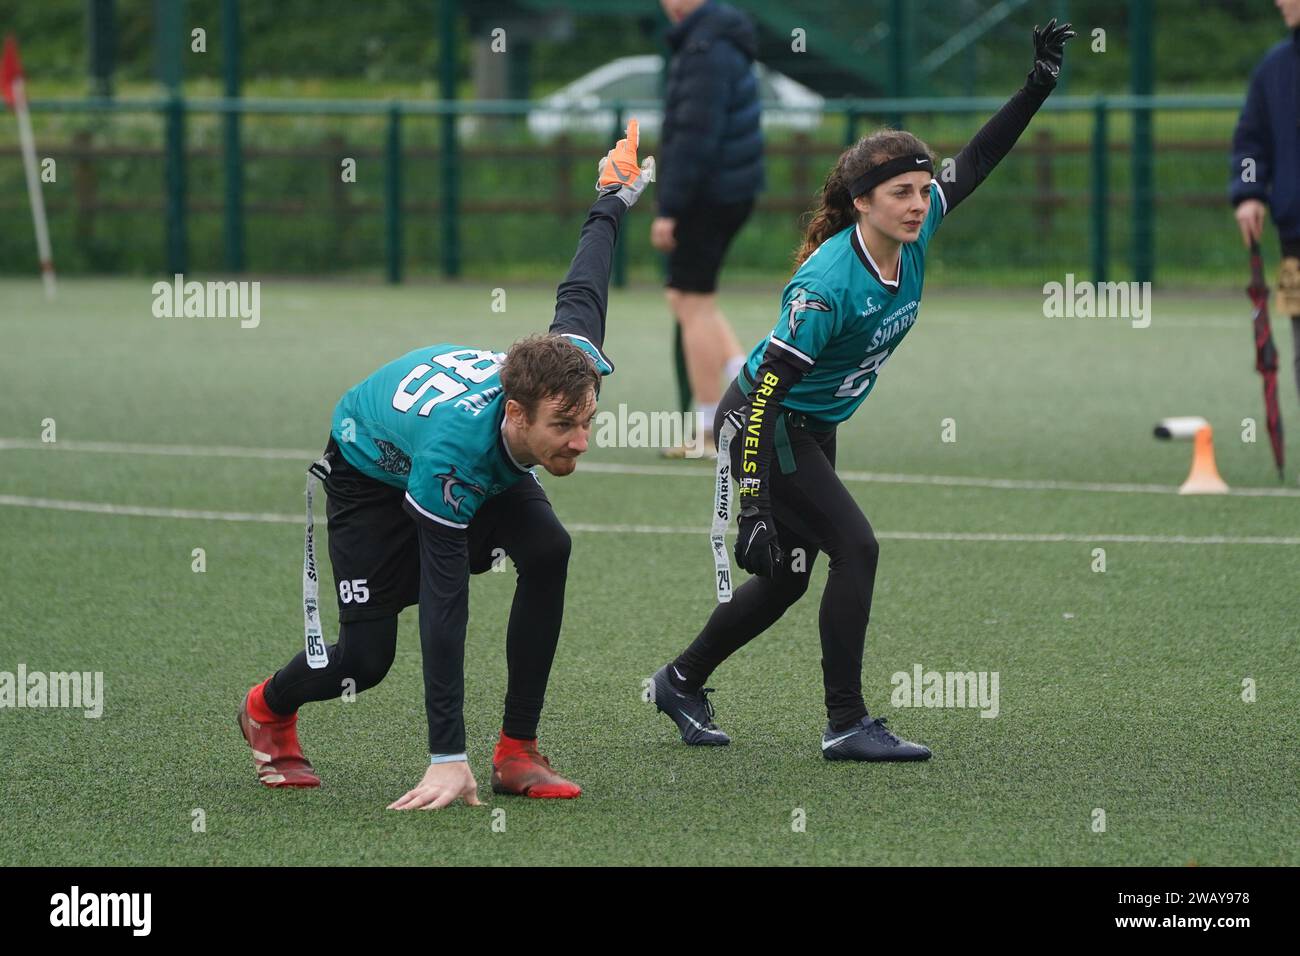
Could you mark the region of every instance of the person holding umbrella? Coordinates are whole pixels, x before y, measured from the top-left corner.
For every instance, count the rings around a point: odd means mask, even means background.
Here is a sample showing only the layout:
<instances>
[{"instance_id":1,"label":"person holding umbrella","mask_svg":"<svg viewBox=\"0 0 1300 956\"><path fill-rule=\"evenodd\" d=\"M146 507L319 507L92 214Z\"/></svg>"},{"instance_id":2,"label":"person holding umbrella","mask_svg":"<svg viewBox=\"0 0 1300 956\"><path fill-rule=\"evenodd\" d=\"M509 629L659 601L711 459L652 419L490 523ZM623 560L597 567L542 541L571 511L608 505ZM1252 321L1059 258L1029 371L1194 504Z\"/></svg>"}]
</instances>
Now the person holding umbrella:
<instances>
[{"instance_id":1,"label":"person holding umbrella","mask_svg":"<svg viewBox=\"0 0 1300 956\"><path fill-rule=\"evenodd\" d=\"M1257 273L1249 290L1256 309L1257 366L1264 378L1270 433L1279 470L1282 466L1280 414L1276 402L1276 355L1267 321L1267 294L1260 271L1258 243L1262 235L1266 205L1279 232L1283 261L1278 286L1278 308L1291 316L1296 387L1300 393L1300 91L1300 0L1274 0L1292 34L1269 50L1252 75L1247 96L1234 133L1229 194L1243 241L1252 252L1252 269Z\"/></svg>"},{"instance_id":2,"label":"person holding umbrella","mask_svg":"<svg viewBox=\"0 0 1300 956\"><path fill-rule=\"evenodd\" d=\"M746 355L718 303L718 278L728 249L751 213L765 182L759 87L752 68L758 52L758 34L748 15L718 0L660 0L673 25L666 38L673 52L667 68L657 197L658 213L651 225L650 243L667 258L666 300L676 320L678 339L700 432L697 441L664 450L664 457L681 458L714 453L712 425L726 384L736 377Z\"/></svg>"}]
</instances>

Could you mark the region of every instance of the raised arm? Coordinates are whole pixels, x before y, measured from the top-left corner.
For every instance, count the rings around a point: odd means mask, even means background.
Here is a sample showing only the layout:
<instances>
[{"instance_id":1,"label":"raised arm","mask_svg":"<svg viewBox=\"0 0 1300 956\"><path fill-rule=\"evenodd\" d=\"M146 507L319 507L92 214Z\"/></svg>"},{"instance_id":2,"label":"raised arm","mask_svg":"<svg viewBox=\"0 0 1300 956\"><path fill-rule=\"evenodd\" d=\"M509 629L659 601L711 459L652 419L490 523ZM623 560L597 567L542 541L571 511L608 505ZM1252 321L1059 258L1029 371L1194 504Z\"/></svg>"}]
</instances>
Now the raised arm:
<instances>
[{"instance_id":1,"label":"raised arm","mask_svg":"<svg viewBox=\"0 0 1300 956\"><path fill-rule=\"evenodd\" d=\"M961 201L971 194L1013 147L1037 111L1055 87L1062 62L1065 41L1076 35L1070 24L1057 25L1054 18L1042 29L1034 28L1035 62L1025 84L984 125L954 159L953 175L949 177L940 174L939 184L946 200L946 212L950 213Z\"/></svg>"},{"instance_id":2,"label":"raised arm","mask_svg":"<svg viewBox=\"0 0 1300 956\"><path fill-rule=\"evenodd\" d=\"M612 255L622 218L628 208L613 192L600 196L591 207L581 231L577 249L565 278L557 288L556 311L549 330L552 334L570 334L582 336L598 348L603 348Z\"/></svg>"},{"instance_id":3,"label":"raised arm","mask_svg":"<svg viewBox=\"0 0 1300 956\"><path fill-rule=\"evenodd\" d=\"M600 163L597 187L600 196L591 207L580 234L578 246L565 279L558 285L555 315L549 330L553 334L567 334L587 340L598 350L603 349L610 274L614 247L623 216L636 201L647 184L654 180L654 157L649 157L639 166L636 156L639 134L637 120L629 121L626 138L619 141Z\"/></svg>"}]
</instances>

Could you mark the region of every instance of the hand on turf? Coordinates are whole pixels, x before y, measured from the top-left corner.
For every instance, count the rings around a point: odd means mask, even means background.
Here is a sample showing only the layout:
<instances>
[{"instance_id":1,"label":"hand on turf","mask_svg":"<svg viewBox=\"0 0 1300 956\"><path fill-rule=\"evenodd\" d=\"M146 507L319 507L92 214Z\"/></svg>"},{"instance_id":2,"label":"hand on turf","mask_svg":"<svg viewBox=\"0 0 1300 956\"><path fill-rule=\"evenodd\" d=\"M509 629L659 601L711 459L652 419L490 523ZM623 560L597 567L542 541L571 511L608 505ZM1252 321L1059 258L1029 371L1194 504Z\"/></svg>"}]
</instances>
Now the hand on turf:
<instances>
[{"instance_id":1,"label":"hand on turf","mask_svg":"<svg viewBox=\"0 0 1300 956\"><path fill-rule=\"evenodd\" d=\"M631 119L628 124L625 138L620 140L599 163L597 191L617 195L629 208L635 203L648 183L655 180L655 162L653 157L648 157L638 165L637 152L639 140L639 127L637 119Z\"/></svg>"},{"instance_id":2,"label":"hand on turf","mask_svg":"<svg viewBox=\"0 0 1300 956\"><path fill-rule=\"evenodd\" d=\"M1266 208L1263 202L1253 199L1249 199L1240 203L1236 208L1235 217L1242 235L1244 245L1249 249L1253 242L1258 242L1262 235Z\"/></svg>"},{"instance_id":3,"label":"hand on turf","mask_svg":"<svg viewBox=\"0 0 1300 956\"><path fill-rule=\"evenodd\" d=\"M774 521L771 514L750 506L741 510L735 552L737 564L749 573L770 578L775 577L781 566L783 559Z\"/></svg>"},{"instance_id":4,"label":"hand on turf","mask_svg":"<svg viewBox=\"0 0 1300 956\"><path fill-rule=\"evenodd\" d=\"M1063 61L1064 44L1069 39L1077 35L1069 23L1058 25L1053 17L1044 28L1035 27L1033 33L1034 38L1035 56L1034 68L1028 75L1030 85L1051 90L1055 87Z\"/></svg>"},{"instance_id":5,"label":"hand on turf","mask_svg":"<svg viewBox=\"0 0 1300 956\"><path fill-rule=\"evenodd\" d=\"M676 246L675 230L676 226L676 219L662 216L654 219L651 224L650 239L652 246L658 251L664 253L672 252Z\"/></svg>"},{"instance_id":6,"label":"hand on turf","mask_svg":"<svg viewBox=\"0 0 1300 956\"><path fill-rule=\"evenodd\" d=\"M430 765L419 785L389 805L388 809L404 810L413 809L440 809L463 797L467 806L481 806L477 793L477 784L467 762L455 762Z\"/></svg>"}]
</instances>

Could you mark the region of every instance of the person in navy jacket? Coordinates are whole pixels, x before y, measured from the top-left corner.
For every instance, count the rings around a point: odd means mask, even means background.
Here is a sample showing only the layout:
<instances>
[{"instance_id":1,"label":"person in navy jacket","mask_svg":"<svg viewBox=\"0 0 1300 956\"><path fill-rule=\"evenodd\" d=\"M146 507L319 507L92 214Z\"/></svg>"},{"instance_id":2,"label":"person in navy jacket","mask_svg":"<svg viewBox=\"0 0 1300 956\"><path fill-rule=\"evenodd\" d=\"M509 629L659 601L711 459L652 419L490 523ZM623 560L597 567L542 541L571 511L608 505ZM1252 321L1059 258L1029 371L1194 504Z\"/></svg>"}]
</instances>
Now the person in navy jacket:
<instances>
[{"instance_id":1,"label":"person in navy jacket","mask_svg":"<svg viewBox=\"0 0 1300 956\"><path fill-rule=\"evenodd\" d=\"M1266 205L1278 230L1284 262L1278 284L1281 304L1291 315L1297 388L1300 392L1300 0L1274 0L1292 34L1270 50L1253 72L1245 104L1234 132L1230 194L1243 240L1247 248L1262 235Z\"/></svg>"},{"instance_id":2,"label":"person in navy jacket","mask_svg":"<svg viewBox=\"0 0 1300 956\"><path fill-rule=\"evenodd\" d=\"M753 66L758 47L756 28L744 13L714 0L660 0L673 26L667 37L673 55L668 66L658 176L658 214L651 226L651 245L668 256L667 301L678 322L694 404L703 431L707 432L696 451L712 451L711 429L724 386L735 377L746 356L717 303L717 278L727 248L750 214L764 181L760 99ZM683 457L687 450L683 447L666 451L668 457Z\"/></svg>"}]
</instances>

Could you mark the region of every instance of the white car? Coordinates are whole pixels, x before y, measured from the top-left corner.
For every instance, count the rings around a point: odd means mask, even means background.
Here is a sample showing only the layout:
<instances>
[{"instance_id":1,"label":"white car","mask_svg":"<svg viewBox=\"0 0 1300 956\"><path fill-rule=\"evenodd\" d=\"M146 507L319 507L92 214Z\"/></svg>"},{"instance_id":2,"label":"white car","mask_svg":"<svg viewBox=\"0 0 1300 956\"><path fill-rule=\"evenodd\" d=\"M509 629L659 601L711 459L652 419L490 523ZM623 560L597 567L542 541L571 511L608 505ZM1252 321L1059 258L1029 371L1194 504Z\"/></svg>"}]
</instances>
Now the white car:
<instances>
[{"instance_id":1,"label":"white car","mask_svg":"<svg viewBox=\"0 0 1300 956\"><path fill-rule=\"evenodd\" d=\"M528 113L527 121L530 132L539 139L548 140L564 132L608 134L616 122L610 104L616 101L627 103L661 102L661 75L665 63L660 55L639 55L618 58L601 66L542 99L539 106ZM820 124L824 98L814 91L782 74L756 63L753 67L759 86L763 126L808 130L816 129ZM648 109L638 105L635 111L643 135L657 137L662 121L662 108Z\"/></svg>"}]
</instances>

